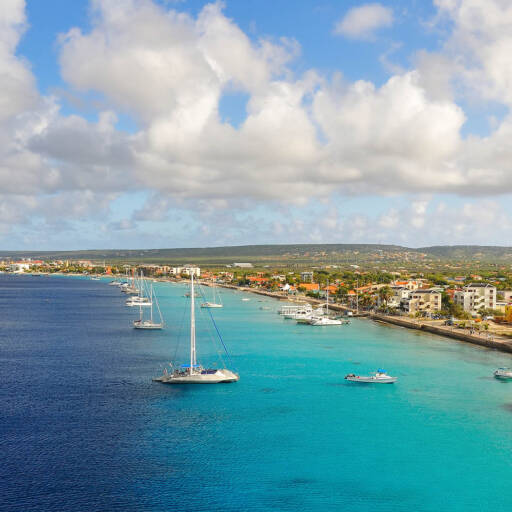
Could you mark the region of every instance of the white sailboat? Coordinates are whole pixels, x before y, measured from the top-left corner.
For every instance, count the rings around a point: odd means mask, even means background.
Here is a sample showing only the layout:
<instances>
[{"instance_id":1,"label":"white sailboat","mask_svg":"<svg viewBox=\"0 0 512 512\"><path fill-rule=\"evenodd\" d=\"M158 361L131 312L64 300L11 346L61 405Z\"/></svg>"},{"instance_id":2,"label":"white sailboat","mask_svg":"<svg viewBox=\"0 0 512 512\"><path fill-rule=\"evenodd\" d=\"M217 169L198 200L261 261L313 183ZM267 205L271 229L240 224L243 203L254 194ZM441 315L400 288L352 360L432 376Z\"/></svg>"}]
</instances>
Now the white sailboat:
<instances>
[{"instance_id":1,"label":"white sailboat","mask_svg":"<svg viewBox=\"0 0 512 512\"><path fill-rule=\"evenodd\" d=\"M133 326L135 329L156 330L163 329L164 324L161 312L158 303L156 296L154 293L153 285L151 285L150 293L149 296L151 305L150 308L150 318L145 320L143 317L143 309L141 304L140 306L139 319L133 322ZM156 322L154 321L153 310L153 303L155 303L158 313L160 321Z\"/></svg>"},{"instance_id":2,"label":"white sailboat","mask_svg":"<svg viewBox=\"0 0 512 512\"><path fill-rule=\"evenodd\" d=\"M194 274L191 274L191 289L190 330L190 363L173 369L170 373L165 370L163 375L152 380L169 384L204 384L227 383L239 381L239 375L225 368L221 369L206 369L197 363L196 352L195 312Z\"/></svg>"},{"instance_id":3,"label":"white sailboat","mask_svg":"<svg viewBox=\"0 0 512 512\"><path fill-rule=\"evenodd\" d=\"M134 278L134 283L133 285L137 292L135 296L131 297L126 301L126 305L131 307L136 306L141 306L143 307L152 306L152 302L151 297L147 297L144 292L144 284L143 273L141 272L139 281L140 282L136 283Z\"/></svg>"},{"instance_id":4,"label":"white sailboat","mask_svg":"<svg viewBox=\"0 0 512 512\"><path fill-rule=\"evenodd\" d=\"M326 308L325 315L321 316L312 316L309 322L310 325L317 326L325 326L342 325L342 321L337 319L329 318L328 314L329 314L328 306L329 304L329 283L327 283L326 292L326 302L325 306Z\"/></svg>"},{"instance_id":5,"label":"white sailboat","mask_svg":"<svg viewBox=\"0 0 512 512\"><path fill-rule=\"evenodd\" d=\"M213 283L212 285L213 291L213 299L210 303L210 301L205 302L201 304L201 308L221 308L224 306L223 305L220 299L220 296L217 294L216 287Z\"/></svg>"}]
</instances>

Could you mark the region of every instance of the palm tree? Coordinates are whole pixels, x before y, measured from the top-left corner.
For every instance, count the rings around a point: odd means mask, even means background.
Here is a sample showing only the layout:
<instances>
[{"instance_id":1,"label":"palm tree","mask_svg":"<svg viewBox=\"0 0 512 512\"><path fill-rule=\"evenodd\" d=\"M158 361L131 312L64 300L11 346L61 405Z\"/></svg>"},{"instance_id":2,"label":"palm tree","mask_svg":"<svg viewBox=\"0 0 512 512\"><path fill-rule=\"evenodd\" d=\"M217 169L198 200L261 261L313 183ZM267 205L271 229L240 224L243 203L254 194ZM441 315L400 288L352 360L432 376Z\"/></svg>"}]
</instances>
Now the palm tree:
<instances>
[{"instance_id":1,"label":"palm tree","mask_svg":"<svg viewBox=\"0 0 512 512\"><path fill-rule=\"evenodd\" d=\"M378 295L381 302L386 306L387 306L388 300L392 297L393 293L390 287L388 286L383 286L385 287L381 287L378 291Z\"/></svg>"}]
</instances>

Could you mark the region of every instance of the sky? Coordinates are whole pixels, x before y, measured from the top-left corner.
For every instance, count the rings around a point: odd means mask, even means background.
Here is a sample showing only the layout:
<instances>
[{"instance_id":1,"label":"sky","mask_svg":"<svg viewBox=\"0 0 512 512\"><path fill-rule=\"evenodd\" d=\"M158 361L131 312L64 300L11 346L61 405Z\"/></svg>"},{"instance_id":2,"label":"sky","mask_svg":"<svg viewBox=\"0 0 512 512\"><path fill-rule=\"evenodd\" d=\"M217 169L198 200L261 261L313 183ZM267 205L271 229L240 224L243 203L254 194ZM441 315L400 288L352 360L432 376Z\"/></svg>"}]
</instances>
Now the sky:
<instances>
[{"instance_id":1,"label":"sky","mask_svg":"<svg viewBox=\"0 0 512 512\"><path fill-rule=\"evenodd\" d=\"M512 3L508 0L401 0L374 2L347 0L228 0L215 2L183 0L3 0L0 15L0 250L29 250L191 247L257 244L316 243L390 243L414 247L455 244L512 245Z\"/></svg>"}]
</instances>

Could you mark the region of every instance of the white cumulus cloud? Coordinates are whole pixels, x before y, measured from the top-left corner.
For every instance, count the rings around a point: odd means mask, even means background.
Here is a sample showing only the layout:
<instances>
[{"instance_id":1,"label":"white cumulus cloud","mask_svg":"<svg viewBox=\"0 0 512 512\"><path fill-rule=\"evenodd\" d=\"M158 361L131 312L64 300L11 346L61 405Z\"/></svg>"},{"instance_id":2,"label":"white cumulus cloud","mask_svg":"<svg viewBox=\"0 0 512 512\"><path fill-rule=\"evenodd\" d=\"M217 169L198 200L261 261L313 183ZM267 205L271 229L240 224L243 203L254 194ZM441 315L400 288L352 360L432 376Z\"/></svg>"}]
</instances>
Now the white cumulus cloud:
<instances>
[{"instance_id":1,"label":"white cumulus cloud","mask_svg":"<svg viewBox=\"0 0 512 512\"><path fill-rule=\"evenodd\" d=\"M394 20L392 9L384 6L378 3L371 3L360 6L351 8L336 24L334 28L334 33L351 39L367 40L373 38L379 29L392 26Z\"/></svg>"}]
</instances>

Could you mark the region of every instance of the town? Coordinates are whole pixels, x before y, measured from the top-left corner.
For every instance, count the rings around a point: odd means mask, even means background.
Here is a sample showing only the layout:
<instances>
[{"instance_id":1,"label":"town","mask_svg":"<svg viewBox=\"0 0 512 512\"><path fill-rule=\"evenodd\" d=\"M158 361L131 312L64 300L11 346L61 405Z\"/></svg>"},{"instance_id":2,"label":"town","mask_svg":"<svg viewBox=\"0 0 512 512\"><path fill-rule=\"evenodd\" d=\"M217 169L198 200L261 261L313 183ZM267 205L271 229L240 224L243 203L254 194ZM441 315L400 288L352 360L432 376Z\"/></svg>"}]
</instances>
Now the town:
<instances>
[{"instance_id":1,"label":"town","mask_svg":"<svg viewBox=\"0 0 512 512\"><path fill-rule=\"evenodd\" d=\"M456 262L434 266L430 263L419 266L417 261L408 266L408 261L402 261L391 269L382 268L369 260L360 264L328 264L298 268L294 265L271 266L248 262L202 265L185 264L178 266L150 263L118 262L112 263L90 260L55 260L27 259L15 260L5 258L0 261L0 272L41 276L54 274L73 275L100 275L112 277L139 275L165 281L189 280L191 273L205 284L239 288L294 302L309 302L319 304L328 300L330 307L357 316L379 315L381 319L389 320L393 317L462 329L470 333L480 333L505 339L512 338L512 271L510 266L502 265L497 268L487 265L477 274L474 270L462 275L458 274L464 265Z\"/></svg>"}]
</instances>

